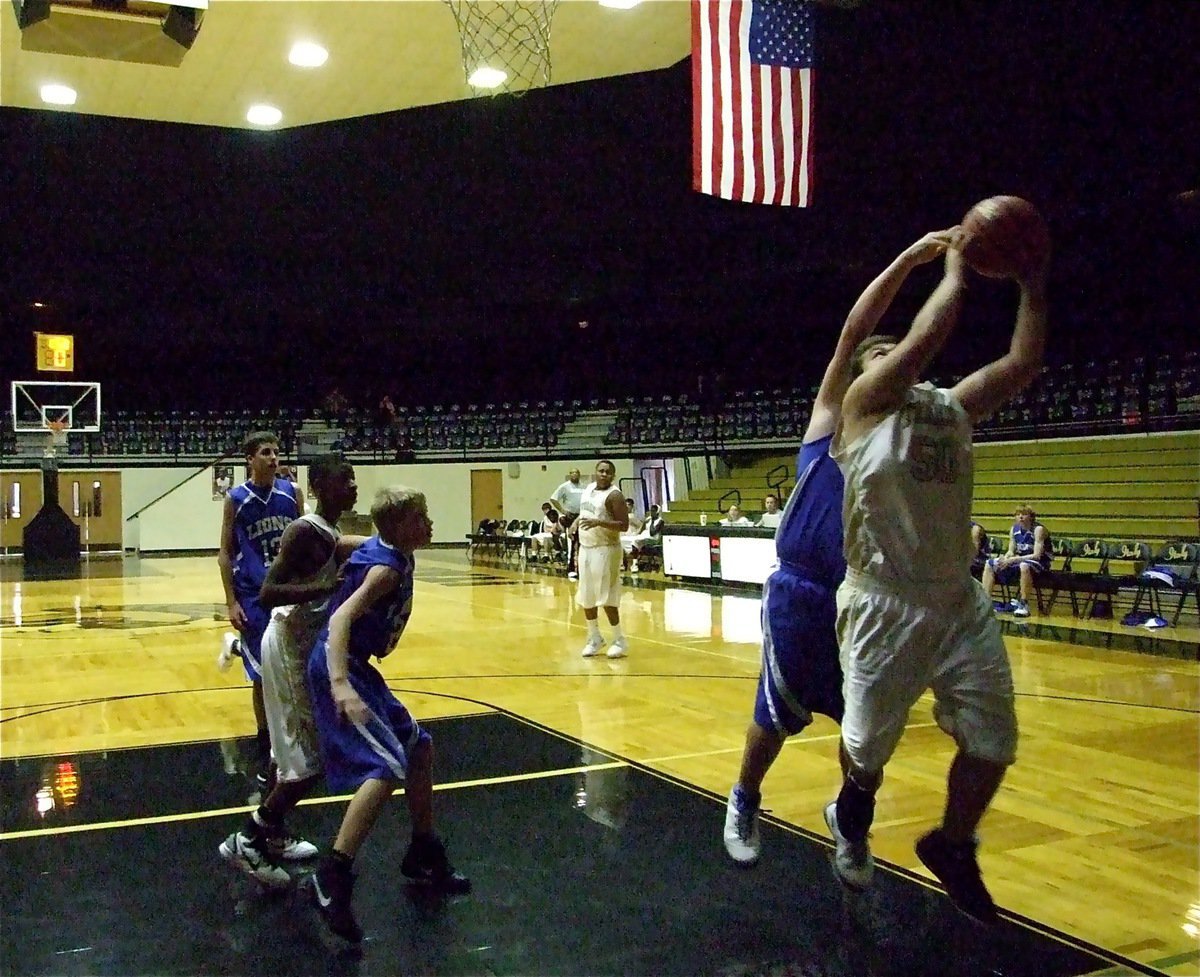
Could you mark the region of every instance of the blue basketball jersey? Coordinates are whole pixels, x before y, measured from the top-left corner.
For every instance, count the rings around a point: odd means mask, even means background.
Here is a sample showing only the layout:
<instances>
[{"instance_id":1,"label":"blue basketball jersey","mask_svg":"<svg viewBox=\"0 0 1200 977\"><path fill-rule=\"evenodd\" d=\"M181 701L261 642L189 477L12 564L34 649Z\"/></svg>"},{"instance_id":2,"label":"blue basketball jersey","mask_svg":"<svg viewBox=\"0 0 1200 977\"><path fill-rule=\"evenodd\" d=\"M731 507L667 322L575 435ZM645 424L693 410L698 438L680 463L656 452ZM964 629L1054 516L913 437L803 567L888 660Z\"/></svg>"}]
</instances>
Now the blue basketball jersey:
<instances>
[{"instance_id":1,"label":"blue basketball jersey","mask_svg":"<svg viewBox=\"0 0 1200 977\"><path fill-rule=\"evenodd\" d=\"M1035 522L1031 530L1022 530L1020 523L1013 524L1011 535L1014 545L1013 550L1016 556L1030 556L1034 552L1036 543L1035 532L1039 523ZM1044 568L1048 568L1052 558L1051 539L1047 533L1042 557L1039 561Z\"/></svg>"},{"instance_id":2,"label":"blue basketball jersey","mask_svg":"<svg viewBox=\"0 0 1200 977\"><path fill-rule=\"evenodd\" d=\"M233 571L235 591L240 595L257 596L265 579L268 567L279 552L282 535L287 526L301 514L297 502L295 485L288 480L276 479L270 488L258 488L250 480L228 491L228 496L235 506L235 521L234 526L236 553Z\"/></svg>"},{"instance_id":3,"label":"blue basketball jersey","mask_svg":"<svg viewBox=\"0 0 1200 977\"><path fill-rule=\"evenodd\" d=\"M792 565L800 568L813 580L833 587L840 583L845 573L846 565L843 549L843 527L842 514L844 483L842 472L829 454L833 434L802 445L796 461L797 483L787 501L781 523L776 533L776 555L783 565Z\"/></svg>"},{"instance_id":4,"label":"blue basketball jersey","mask_svg":"<svg viewBox=\"0 0 1200 977\"><path fill-rule=\"evenodd\" d=\"M349 657L365 660L372 656L383 658L394 649L410 617L414 587L414 557L390 546L375 535L355 550L344 566L343 580L331 603L330 616L360 587L372 567L382 565L398 570L401 577L399 585L388 597L377 602L352 623L349 645ZM328 623L315 647L323 650L328 637Z\"/></svg>"}]
</instances>

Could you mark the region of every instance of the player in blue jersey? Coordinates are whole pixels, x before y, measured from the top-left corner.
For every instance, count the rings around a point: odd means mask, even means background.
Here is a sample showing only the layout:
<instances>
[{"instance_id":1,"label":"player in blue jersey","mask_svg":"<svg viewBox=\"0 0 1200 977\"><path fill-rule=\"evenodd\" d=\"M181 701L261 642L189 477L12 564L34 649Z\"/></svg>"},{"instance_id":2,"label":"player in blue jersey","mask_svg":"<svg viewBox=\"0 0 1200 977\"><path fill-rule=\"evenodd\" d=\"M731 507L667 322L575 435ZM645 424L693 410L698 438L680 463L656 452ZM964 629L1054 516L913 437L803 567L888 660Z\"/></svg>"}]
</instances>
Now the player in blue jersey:
<instances>
[{"instance_id":1,"label":"player in blue jersey","mask_svg":"<svg viewBox=\"0 0 1200 977\"><path fill-rule=\"evenodd\" d=\"M424 495L412 488L394 487L378 491L371 512L377 531L345 563L343 581L334 597L330 621L309 656L309 681L322 761L328 786L335 791L355 791L332 846L312 878L311 898L331 931L338 937L357 944L363 935L351 909L354 859L391 794L403 783L412 822L412 839L400 868L406 878L449 894L467 893L471 883L453 869L433 828L432 791L432 739L390 691L384 678L368 659L384 657L393 651L410 617L414 587L414 551L431 543L432 529Z\"/></svg>"},{"instance_id":2,"label":"player in blue jersey","mask_svg":"<svg viewBox=\"0 0 1200 977\"><path fill-rule=\"evenodd\" d=\"M752 721L747 730L739 777L728 798L723 841L730 859L742 866L754 865L761 852L759 818L762 780L778 756L785 739L809 726L816 711L840 723L843 713L842 680L836 631L836 591L845 571L842 521L843 477L828 451L841 414L841 403L852 378L852 362L857 346L873 332L911 270L942 255L951 240L947 231L924 236L904 251L866 288L849 313L819 389L796 463L796 483L776 533L777 566L764 584L762 606L762 663Z\"/></svg>"},{"instance_id":3,"label":"player in blue jersey","mask_svg":"<svg viewBox=\"0 0 1200 977\"><path fill-rule=\"evenodd\" d=\"M1033 596L1033 576L1050 568L1052 556L1051 539L1044 525L1037 521L1035 510L1026 504L1016 508L1007 551L1003 556L989 559L982 571L981 583L990 598L995 582L1009 585L1019 582L1019 597L1010 604L1014 617L1030 617L1029 602Z\"/></svg>"},{"instance_id":4,"label":"player in blue jersey","mask_svg":"<svg viewBox=\"0 0 1200 977\"><path fill-rule=\"evenodd\" d=\"M303 491L290 480L278 478L279 442L275 433L257 430L246 437L242 449L251 477L226 493L218 557L229 621L238 634L227 634L218 664L225 671L233 656L241 656L247 676L253 684L253 705L256 721L260 787L264 795L269 786L270 741L261 683L261 640L269 620L269 611L259 603L259 594L271 563L279 551L284 529L304 512Z\"/></svg>"}]
</instances>

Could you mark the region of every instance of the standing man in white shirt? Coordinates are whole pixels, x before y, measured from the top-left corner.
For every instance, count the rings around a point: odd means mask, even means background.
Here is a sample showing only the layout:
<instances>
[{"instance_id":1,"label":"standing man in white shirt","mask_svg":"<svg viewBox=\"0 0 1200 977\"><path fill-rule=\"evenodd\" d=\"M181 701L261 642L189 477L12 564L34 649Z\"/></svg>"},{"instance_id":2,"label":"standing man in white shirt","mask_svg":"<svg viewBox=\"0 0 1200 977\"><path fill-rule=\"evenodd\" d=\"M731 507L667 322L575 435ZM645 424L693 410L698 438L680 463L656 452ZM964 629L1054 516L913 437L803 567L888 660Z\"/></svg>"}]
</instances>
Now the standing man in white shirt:
<instances>
[{"instance_id":1,"label":"standing man in white shirt","mask_svg":"<svg viewBox=\"0 0 1200 977\"><path fill-rule=\"evenodd\" d=\"M575 534L570 528L579 515L584 486L580 482L581 474L579 468L572 468L568 473L566 480L557 487L549 500L559 514L561 528L568 533L568 576L573 579L577 577L578 567L577 553L578 547Z\"/></svg>"}]
</instances>

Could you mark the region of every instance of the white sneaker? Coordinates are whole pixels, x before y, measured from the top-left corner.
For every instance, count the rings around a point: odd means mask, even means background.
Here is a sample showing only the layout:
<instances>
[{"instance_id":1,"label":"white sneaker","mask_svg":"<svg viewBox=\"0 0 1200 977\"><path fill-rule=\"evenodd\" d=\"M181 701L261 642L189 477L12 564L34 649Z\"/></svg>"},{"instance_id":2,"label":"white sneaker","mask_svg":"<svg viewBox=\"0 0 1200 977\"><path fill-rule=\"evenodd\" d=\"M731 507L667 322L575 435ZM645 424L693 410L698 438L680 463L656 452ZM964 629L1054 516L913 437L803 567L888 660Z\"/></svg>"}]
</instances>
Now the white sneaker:
<instances>
[{"instance_id":1,"label":"white sneaker","mask_svg":"<svg viewBox=\"0 0 1200 977\"><path fill-rule=\"evenodd\" d=\"M633 560L631 566L631 573L635 574L639 573L639 561Z\"/></svg>"},{"instance_id":2,"label":"white sneaker","mask_svg":"<svg viewBox=\"0 0 1200 977\"><path fill-rule=\"evenodd\" d=\"M607 652L608 659L615 659L624 658L628 652L628 643L626 638L622 637L611 644Z\"/></svg>"},{"instance_id":3,"label":"white sneaker","mask_svg":"<svg viewBox=\"0 0 1200 977\"><path fill-rule=\"evenodd\" d=\"M568 579L573 580L578 579L578 574L574 571L570 571L567 575Z\"/></svg>"},{"instance_id":4,"label":"white sneaker","mask_svg":"<svg viewBox=\"0 0 1200 977\"><path fill-rule=\"evenodd\" d=\"M268 852L277 859L282 859L288 861L301 861L316 857L319 853L318 847L307 841L291 835L285 828L282 834L275 836L268 835L267 840Z\"/></svg>"},{"instance_id":5,"label":"white sneaker","mask_svg":"<svg viewBox=\"0 0 1200 977\"><path fill-rule=\"evenodd\" d=\"M827 805L824 811L825 821L836 843L834 859L834 868L841 881L851 889L860 890L866 888L872 880L874 861L867 839L856 843L848 840L841 833L837 824L837 803L835 799Z\"/></svg>"},{"instance_id":6,"label":"white sneaker","mask_svg":"<svg viewBox=\"0 0 1200 977\"><path fill-rule=\"evenodd\" d=\"M238 644L238 636L233 632L226 632L223 637L222 648L217 660L217 667L222 672L228 671L235 657L241 657L240 648Z\"/></svg>"},{"instance_id":7,"label":"white sneaker","mask_svg":"<svg viewBox=\"0 0 1200 977\"><path fill-rule=\"evenodd\" d=\"M595 657L604 646L605 642L600 636L594 638L589 638L585 644L581 652L581 656L585 658Z\"/></svg>"},{"instance_id":8,"label":"white sneaker","mask_svg":"<svg viewBox=\"0 0 1200 977\"><path fill-rule=\"evenodd\" d=\"M268 853L259 850L250 839L238 832L234 832L219 847L219 852L222 858L268 888L281 889L290 886L291 878L287 871L277 864Z\"/></svg>"},{"instance_id":9,"label":"white sneaker","mask_svg":"<svg viewBox=\"0 0 1200 977\"><path fill-rule=\"evenodd\" d=\"M1026 602L1024 601L1015 601L1012 613L1014 617L1021 618L1026 618L1030 616L1030 611Z\"/></svg>"},{"instance_id":10,"label":"white sneaker","mask_svg":"<svg viewBox=\"0 0 1200 977\"><path fill-rule=\"evenodd\" d=\"M739 806L736 797L737 792L736 787L731 790L728 800L724 830L724 844L729 857L740 866L748 867L753 865L758 861L761 851L761 840L759 826L759 818L760 808L746 809Z\"/></svg>"}]
</instances>

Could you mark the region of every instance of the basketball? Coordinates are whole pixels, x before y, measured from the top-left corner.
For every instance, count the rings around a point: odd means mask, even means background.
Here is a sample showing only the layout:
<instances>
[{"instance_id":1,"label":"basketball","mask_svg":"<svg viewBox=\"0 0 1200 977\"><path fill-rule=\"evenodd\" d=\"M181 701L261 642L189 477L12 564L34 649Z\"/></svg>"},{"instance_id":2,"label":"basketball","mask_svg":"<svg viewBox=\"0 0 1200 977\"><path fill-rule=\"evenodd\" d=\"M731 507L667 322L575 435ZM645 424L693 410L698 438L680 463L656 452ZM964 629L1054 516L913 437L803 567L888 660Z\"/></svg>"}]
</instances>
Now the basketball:
<instances>
[{"instance_id":1,"label":"basketball","mask_svg":"<svg viewBox=\"0 0 1200 977\"><path fill-rule=\"evenodd\" d=\"M1014 277L1044 261L1050 246L1049 228L1035 206L1023 198L1012 196L996 196L980 201L966 214L961 223L963 257L969 267L985 277L1001 278Z\"/></svg>"}]
</instances>

